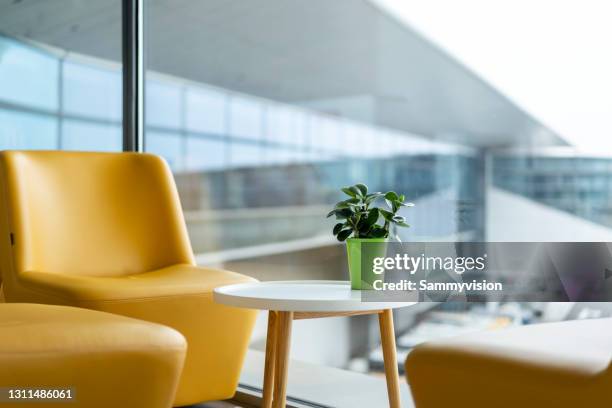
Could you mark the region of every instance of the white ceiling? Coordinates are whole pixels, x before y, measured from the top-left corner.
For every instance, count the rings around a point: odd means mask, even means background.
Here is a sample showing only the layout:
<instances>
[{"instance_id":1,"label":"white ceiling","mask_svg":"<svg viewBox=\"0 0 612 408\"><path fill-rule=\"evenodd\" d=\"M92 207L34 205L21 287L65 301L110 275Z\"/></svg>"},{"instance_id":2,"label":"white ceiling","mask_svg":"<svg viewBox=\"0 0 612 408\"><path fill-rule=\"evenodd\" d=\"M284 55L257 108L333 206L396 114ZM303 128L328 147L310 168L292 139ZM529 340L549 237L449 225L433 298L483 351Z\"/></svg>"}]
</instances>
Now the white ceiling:
<instances>
[{"instance_id":1,"label":"white ceiling","mask_svg":"<svg viewBox=\"0 0 612 408\"><path fill-rule=\"evenodd\" d=\"M435 138L450 140L477 146L501 146L563 143L559 137L465 67L412 30L366 0L150 0L147 12L147 57L149 69L271 99L305 106ZM17 36L22 36L80 53L116 60L120 60L120 0L24 0L19 2L0 0L0 31Z\"/></svg>"},{"instance_id":2,"label":"white ceiling","mask_svg":"<svg viewBox=\"0 0 612 408\"><path fill-rule=\"evenodd\" d=\"M487 80L518 104L560 134L573 145L581 150L612 153L612 25L610 21L612 14L612 3L608 0L461 0L372 0L401 21L413 27Z\"/></svg>"}]
</instances>

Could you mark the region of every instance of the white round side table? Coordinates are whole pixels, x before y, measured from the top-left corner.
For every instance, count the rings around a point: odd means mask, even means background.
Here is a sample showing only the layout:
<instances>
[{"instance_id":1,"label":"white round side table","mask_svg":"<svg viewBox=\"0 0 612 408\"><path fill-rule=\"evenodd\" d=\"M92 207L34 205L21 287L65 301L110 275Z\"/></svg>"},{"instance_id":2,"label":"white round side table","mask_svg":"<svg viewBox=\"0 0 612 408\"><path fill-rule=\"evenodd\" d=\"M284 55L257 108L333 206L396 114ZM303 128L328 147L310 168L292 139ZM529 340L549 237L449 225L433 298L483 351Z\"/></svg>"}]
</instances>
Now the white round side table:
<instances>
[{"instance_id":1,"label":"white round side table","mask_svg":"<svg viewBox=\"0 0 612 408\"><path fill-rule=\"evenodd\" d=\"M286 392L292 320L371 314L378 314L390 408L400 408L400 389L393 322L392 309L413 305L417 302L361 302L361 293L350 289L350 283L343 281L271 281L229 285L214 289L214 302L236 307L265 310L269 310L266 347L263 398L263 407L284 408L286 403Z\"/></svg>"}]
</instances>

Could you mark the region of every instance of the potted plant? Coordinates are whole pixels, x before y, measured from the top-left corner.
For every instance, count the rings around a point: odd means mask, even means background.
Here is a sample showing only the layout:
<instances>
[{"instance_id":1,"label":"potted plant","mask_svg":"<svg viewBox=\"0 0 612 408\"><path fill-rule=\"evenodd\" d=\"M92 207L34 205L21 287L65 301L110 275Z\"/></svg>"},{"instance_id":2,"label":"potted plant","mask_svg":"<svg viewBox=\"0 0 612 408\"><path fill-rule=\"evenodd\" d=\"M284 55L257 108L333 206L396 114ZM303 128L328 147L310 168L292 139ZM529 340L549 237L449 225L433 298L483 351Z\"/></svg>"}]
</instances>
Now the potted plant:
<instances>
[{"instance_id":1,"label":"potted plant","mask_svg":"<svg viewBox=\"0 0 612 408\"><path fill-rule=\"evenodd\" d=\"M352 289L371 289L374 281L381 278L373 273L372 266L373 259L377 257L385 257L387 244L391 226L410 227L405 223L405 218L397 214L400 208L413 206L414 204L405 202L405 196L392 191L386 193L376 192L368 193L368 187L364 184L360 183L353 186L342 188L341 191L349 197L337 203L327 217L335 216L339 222L333 227L333 233L339 241L346 241L350 276ZM380 202L386 203L386 208L376 205Z\"/></svg>"}]
</instances>

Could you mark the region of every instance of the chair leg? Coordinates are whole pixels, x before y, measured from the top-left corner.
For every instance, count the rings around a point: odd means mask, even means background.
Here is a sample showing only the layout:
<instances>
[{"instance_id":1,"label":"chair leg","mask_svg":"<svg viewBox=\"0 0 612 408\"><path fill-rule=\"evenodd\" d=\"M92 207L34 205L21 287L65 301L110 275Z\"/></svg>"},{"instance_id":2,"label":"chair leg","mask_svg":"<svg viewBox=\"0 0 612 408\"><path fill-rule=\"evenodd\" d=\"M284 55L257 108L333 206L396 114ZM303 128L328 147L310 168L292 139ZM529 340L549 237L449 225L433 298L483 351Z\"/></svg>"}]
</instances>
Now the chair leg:
<instances>
[{"instance_id":1,"label":"chair leg","mask_svg":"<svg viewBox=\"0 0 612 408\"><path fill-rule=\"evenodd\" d=\"M274 381L274 408L285 408L286 404L287 372L288 373L289 358L293 312L278 312L276 346L276 363Z\"/></svg>"},{"instance_id":2,"label":"chair leg","mask_svg":"<svg viewBox=\"0 0 612 408\"><path fill-rule=\"evenodd\" d=\"M379 315L379 319L380 333L382 345L385 371L389 400L389 404L391 408L400 408L400 391L398 367L397 362L395 338L392 309L384 309Z\"/></svg>"},{"instance_id":3,"label":"chair leg","mask_svg":"<svg viewBox=\"0 0 612 408\"><path fill-rule=\"evenodd\" d=\"M273 311L269 311L268 316L268 323L266 343L264 379L263 388L263 401L262 408L272 408L272 400L274 388L274 382L276 351L277 323L277 313Z\"/></svg>"}]
</instances>

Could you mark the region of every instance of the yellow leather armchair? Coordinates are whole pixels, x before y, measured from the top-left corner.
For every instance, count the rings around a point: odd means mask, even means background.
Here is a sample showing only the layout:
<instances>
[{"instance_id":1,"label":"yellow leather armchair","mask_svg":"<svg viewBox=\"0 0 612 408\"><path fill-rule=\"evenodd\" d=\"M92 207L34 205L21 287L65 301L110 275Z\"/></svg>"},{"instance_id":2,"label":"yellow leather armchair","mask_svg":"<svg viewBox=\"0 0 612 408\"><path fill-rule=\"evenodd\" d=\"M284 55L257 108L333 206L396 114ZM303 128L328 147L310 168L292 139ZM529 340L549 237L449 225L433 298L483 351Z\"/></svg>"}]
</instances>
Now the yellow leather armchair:
<instances>
[{"instance_id":1,"label":"yellow leather armchair","mask_svg":"<svg viewBox=\"0 0 612 408\"><path fill-rule=\"evenodd\" d=\"M417 347L408 355L405 368L416 408L452 407L457 408L487 407L506 408L546 407L564 408L585 407L612 407L612 318L540 324L478 333L429 342Z\"/></svg>"},{"instance_id":2,"label":"yellow leather armchair","mask_svg":"<svg viewBox=\"0 0 612 408\"><path fill-rule=\"evenodd\" d=\"M64 399L45 399L36 401L25 399L10 400L8 392L0 394L0 406L30 408L53 407L94 408L168 408L172 406L183 364L187 346L184 337L176 331L168 327L112 314L72 307L15 303L0 305L0 387L11 387L15 393L26 389L65 390ZM66 399L68 391L71 398Z\"/></svg>"},{"instance_id":3,"label":"yellow leather armchair","mask_svg":"<svg viewBox=\"0 0 612 408\"><path fill-rule=\"evenodd\" d=\"M170 326L183 334L188 341L188 351L175 402L177 406L232 397L234 393L257 311L231 308L213 303L212 291L216 286L252 281L253 279L233 272L196 266L172 175L166 163L155 155L136 153L32 152L7 151L0 154L0 266L6 302L29 302L76 306L119 314Z\"/></svg>"}]
</instances>

